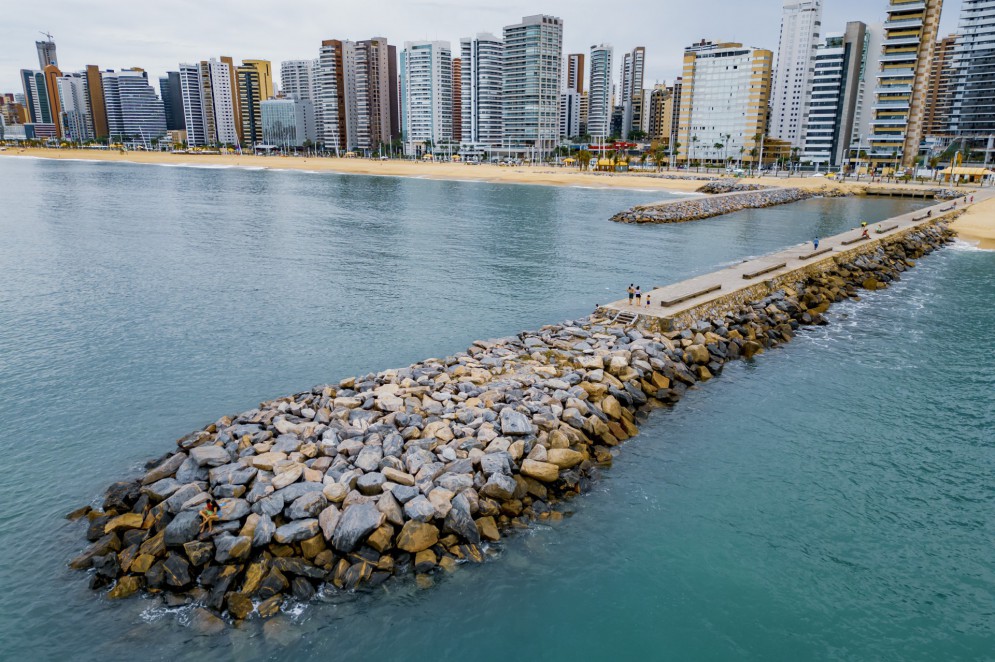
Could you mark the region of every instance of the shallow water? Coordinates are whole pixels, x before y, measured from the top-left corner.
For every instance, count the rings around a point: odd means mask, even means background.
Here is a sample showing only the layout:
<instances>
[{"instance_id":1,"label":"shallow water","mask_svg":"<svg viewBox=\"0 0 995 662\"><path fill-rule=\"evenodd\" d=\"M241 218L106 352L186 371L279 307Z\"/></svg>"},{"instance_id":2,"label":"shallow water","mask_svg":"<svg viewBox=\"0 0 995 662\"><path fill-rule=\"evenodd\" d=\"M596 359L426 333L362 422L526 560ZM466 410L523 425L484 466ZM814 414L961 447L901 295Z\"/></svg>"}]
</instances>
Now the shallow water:
<instances>
[{"instance_id":1,"label":"shallow water","mask_svg":"<svg viewBox=\"0 0 995 662\"><path fill-rule=\"evenodd\" d=\"M611 213L665 194L310 174L0 160L5 213L0 218L0 426L4 428L0 523L0 641L9 659L175 659L288 657L593 659L612 656L687 659L975 659L990 656L993 594L993 355L991 294L995 285L995 253L949 249L925 259L896 286L834 309L832 326L804 333L789 345L727 370L672 409L654 412L594 492L572 502L567 520L506 541L494 562L459 571L425 592L400 582L373 593L292 609L263 636L256 625L215 638L194 636L184 611L167 611L151 598L108 604L63 564L81 548L82 531L60 517L171 447L172 440L221 416L312 385L462 350L471 342L586 314L598 303L621 297L628 283L663 284L920 206L904 200L816 200L684 225L632 226L608 223Z\"/></svg>"}]
</instances>

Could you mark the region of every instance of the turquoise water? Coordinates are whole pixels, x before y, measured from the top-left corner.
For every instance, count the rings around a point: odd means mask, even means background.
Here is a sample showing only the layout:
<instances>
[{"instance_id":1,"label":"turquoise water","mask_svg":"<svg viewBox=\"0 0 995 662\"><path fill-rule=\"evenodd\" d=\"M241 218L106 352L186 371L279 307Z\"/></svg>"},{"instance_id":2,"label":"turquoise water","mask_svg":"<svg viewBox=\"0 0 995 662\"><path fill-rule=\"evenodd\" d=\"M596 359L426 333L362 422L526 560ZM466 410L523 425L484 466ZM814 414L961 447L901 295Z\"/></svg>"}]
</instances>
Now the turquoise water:
<instances>
[{"instance_id":1,"label":"turquoise water","mask_svg":"<svg viewBox=\"0 0 995 662\"><path fill-rule=\"evenodd\" d=\"M382 591L298 607L262 634L256 626L203 638L184 626L190 614L144 598L108 604L63 564L81 548L82 531L61 517L169 448L173 439L220 416L326 381L462 350L469 342L586 314L597 303L620 297L628 283L662 284L916 207L902 200L818 200L684 225L638 227L608 223L608 215L662 194L321 175L0 159L4 203L0 224L0 426L3 430L0 496L0 644L9 659L241 659L273 658L488 659L981 659L992 656L995 603L993 393L995 254L952 248L926 258L896 286L832 310L833 325L811 331L750 364L738 363L670 410L654 412L595 490L570 504L570 517L502 544L496 561L443 578L430 591L395 582Z\"/></svg>"}]
</instances>

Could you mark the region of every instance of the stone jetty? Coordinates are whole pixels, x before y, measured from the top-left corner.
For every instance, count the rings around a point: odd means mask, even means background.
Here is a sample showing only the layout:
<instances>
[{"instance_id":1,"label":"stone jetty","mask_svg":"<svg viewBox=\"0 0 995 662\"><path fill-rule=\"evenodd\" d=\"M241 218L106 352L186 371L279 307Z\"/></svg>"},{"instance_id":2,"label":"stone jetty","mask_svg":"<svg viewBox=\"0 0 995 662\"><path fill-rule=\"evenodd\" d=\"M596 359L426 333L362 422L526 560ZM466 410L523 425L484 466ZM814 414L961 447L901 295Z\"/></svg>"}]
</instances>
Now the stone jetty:
<instances>
[{"instance_id":1,"label":"stone jetty","mask_svg":"<svg viewBox=\"0 0 995 662\"><path fill-rule=\"evenodd\" d=\"M941 223L916 227L765 296L666 332L617 324L604 309L588 317L498 339L476 342L463 353L316 387L216 421L178 440L173 451L149 463L142 475L111 485L98 507L86 506L69 515L80 523L88 543L69 566L89 572L91 586L115 600L139 593L159 595L168 604L196 604L202 629L213 632L228 622L271 617L290 599L307 601L320 592L349 591L407 577L429 586L435 573L454 571L459 564L482 562L496 541L537 521L559 518L558 503L591 487L624 441L637 433L641 409L677 403L686 391L720 374L727 361L752 357L791 339L803 326L826 323L823 315L831 304L892 283L918 259L948 241L950 234ZM199 512L210 498L221 506L212 531L202 531Z\"/></svg>"},{"instance_id":2,"label":"stone jetty","mask_svg":"<svg viewBox=\"0 0 995 662\"><path fill-rule=\"evenodd\" d=\"M756 185L730 182L713 182L700 187L699 192L716 193L707 197L696 197L636 206L611 217L611 221L625 223L679 223L709 218L745 209L769 207L794 202L823 194L823 191L795 188L769 188Z\"/></svg>"}]
</instances>

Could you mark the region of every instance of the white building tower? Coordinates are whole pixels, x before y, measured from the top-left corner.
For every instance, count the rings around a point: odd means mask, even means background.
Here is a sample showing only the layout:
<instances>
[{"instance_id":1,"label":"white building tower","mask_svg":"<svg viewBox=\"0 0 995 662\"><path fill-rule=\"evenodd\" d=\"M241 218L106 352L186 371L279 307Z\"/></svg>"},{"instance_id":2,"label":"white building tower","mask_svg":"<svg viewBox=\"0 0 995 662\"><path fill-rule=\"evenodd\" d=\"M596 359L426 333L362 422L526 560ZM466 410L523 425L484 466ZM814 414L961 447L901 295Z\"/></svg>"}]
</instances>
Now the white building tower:
<instances>
[{"instance_id":1,"label":"white building tower","mask_svg":"<svg viewBox=\"0 0 995 662\"><path fill-rule=\"evenodd\" d=\"M822 0L784 0L779 47L772 92L770 136L790 142L794 147L802 147L811 91L811 79L813 74L815 49L820 44Z\"/></svg>"}]
</instances>

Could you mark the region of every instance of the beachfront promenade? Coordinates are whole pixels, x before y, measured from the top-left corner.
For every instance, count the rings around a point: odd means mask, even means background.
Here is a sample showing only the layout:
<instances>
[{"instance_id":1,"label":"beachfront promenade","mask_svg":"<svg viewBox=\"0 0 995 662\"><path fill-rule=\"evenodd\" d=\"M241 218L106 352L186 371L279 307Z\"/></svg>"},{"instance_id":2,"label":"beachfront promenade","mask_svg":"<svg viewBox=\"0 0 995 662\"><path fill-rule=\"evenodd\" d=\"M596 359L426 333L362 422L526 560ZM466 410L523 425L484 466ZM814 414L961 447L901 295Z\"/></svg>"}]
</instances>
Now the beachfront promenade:
<instances>
[{"instance_id":1,"label":"beachfront promenade","mask_svg":"<svg viewBox=\"0 0 995 662\"><path fill-rule=\"evenodd\" d=\"M775 289L797 272L825 267L842 256L850 256L876 249L883 240L905 233L914 228L954 217L956 213L995 197L995 191L977 191L957 200L948 200L867 226L869 238L861 239L863 229L859 227L834 236L820 238L818 250L809 242L683 281L644 292L642 305L630 304L627 298L600 307L602 311L622 313L619 321L630 321L635 314L643 321L666 330L683 327L685 323L713 308L717 309L727 304L762 298L763 291ZM973 204L966 202L973 195Z\"/></svg>"}]
</instances>

